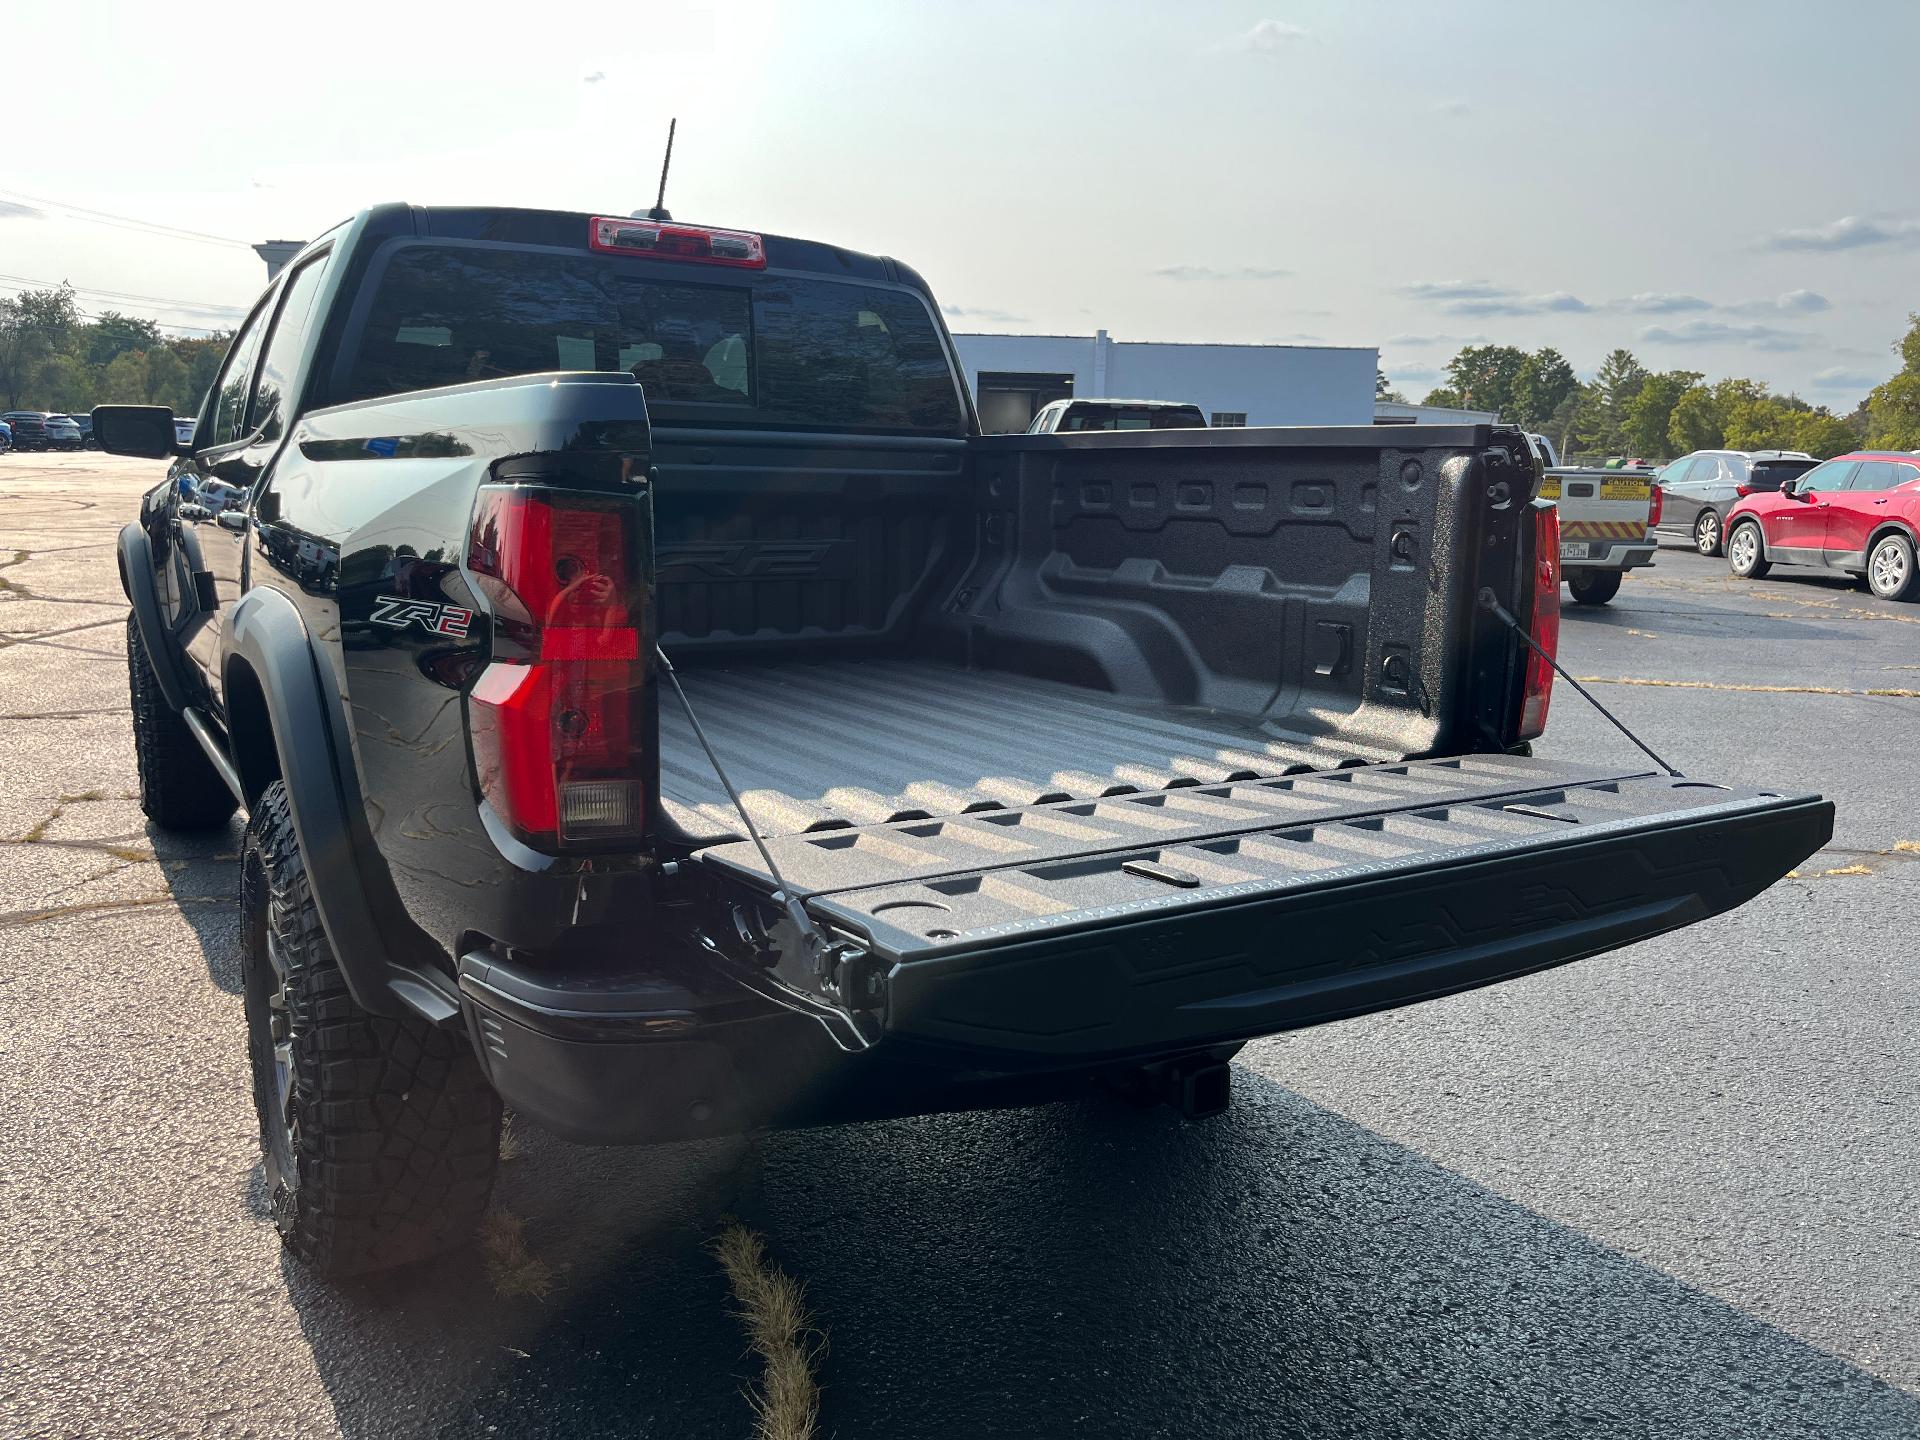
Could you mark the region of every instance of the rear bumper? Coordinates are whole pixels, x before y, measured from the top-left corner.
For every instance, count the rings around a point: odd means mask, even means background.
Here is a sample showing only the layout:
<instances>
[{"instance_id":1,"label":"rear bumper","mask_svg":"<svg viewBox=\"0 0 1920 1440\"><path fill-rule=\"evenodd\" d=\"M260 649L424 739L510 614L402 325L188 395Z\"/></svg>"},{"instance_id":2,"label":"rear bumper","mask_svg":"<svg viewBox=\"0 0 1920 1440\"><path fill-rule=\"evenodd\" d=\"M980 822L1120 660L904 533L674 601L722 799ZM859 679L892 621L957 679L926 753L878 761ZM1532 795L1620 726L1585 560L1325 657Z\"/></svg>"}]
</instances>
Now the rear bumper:
<instances>
[{"instance_id":1,"label":"rear bumper","mask_svg":"<svg viewBox=\"0 0 1920 1440\"><path fill-rule=\"evenodd\" d=\"M1570 572L1580 570L1628 570L1652 564L1658 547L1652 539L1645 542L1617 545L1601 550L1596 548L1591 558L1583 560L1563 560L1563 571Z\"/></svg>"}]
</instances>

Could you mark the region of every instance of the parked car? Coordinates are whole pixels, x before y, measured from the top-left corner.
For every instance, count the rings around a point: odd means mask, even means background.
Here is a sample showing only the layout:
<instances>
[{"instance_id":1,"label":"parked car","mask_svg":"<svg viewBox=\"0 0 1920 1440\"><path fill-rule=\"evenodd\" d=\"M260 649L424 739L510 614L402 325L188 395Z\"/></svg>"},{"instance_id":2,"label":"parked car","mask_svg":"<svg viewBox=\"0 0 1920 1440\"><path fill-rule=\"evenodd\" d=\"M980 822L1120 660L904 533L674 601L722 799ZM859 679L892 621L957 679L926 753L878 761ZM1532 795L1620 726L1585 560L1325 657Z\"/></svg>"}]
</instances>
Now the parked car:
<instances>
[{"instance_id":1,"label":"parked car","mask_svg":"<svg viewBox=\"0 0 1920 1440\"><path fill-rule=\"evenodd\" d=\"M48 412L30 411L9 411L0 416L11 428L14 448L26 452L47 449L46 427Z\"/></svg>"},{"instance_id":2,"label":"parked car","mask_svg":"<svg viewBox=\"0 0 1920 1440\"><path fill-rule=\"evenodd\" d=\"M276 276L239 329L205 410L194 502L173 477L149 490L119 538L140 804L158 827L215 829L244 807L238 934L266 1207L294 1257L332 1275L392 1266L465 1242L489 1204L502 1110L581 1142L655 1143L759 1128L1040 1102L1106 1082L1203 1117L1228 1105L1232 1054L1250 1038L1433 998L1580 959L1722 913L1758 893L1831 837L1833 806L1768 772L1766 792L1525 750L1546 725L1559 623L1558 527L1522 432L1504 425L982 436L932 290L901 262L787 237L590 214L385 204L329 231ZM178 443L164 407L100 406L103 449L161 459Z\"/></svg>"},{"instance_id":3,"label":"parked car","mask_svg":"<svg viewBox=\"0 0 1920 1440\"><path fill-rule=\"evenodd\" d=\"M1605 605L1616 595L1627 571L1654 563L1656 547L1651 529L1660 522L1663 499L1661 487L1643 470L1569 467L1545 471L1538 498L1555 502L1558 510L1560 566L1573 601L1588 606Z\"/></svg>"},{"instance_id":4,"label":"parked car","mask_svg":"<svg viewBox=\"0 0 1920 1440\"><path fill-rule=\"evenodd\" d=\"M1702 556L1721 555L1727 513L1737 501L1752 494L1777 491L1783 483L1810 470L1819 462L1803 452L1767 451L1701 450L1675 460L1661 470L1658 480L1665 497L1664 512L1657 530L1689 539Z\"/></svg>"},{"instance_id":5,"label":"parked car","mask_svg":"<svg viewBox=\"0 0 1920 1440\"><path fill-rule=\"evenodd\" d=\"M58 413L49 413L44 420L44 435L47 448L57 450L78 450L82 448L83 440L82 432L72 416Z\"/></svg>"},{"instance_id":6,"label":"parked car","mask_svg":"<svg viewBox=\"0 0 1920 1440\"><path fill-rule=\"evenodd\" d=\"M67 417L73 422L80 432L82 448L92 448L94 444L93 433L93 423L90 410L74 412Z\"/></svg>"},{"instance_id":7,"label":"parked car","mask_svg":"<svg viewBox=\"0 0 1920 1440\"><path fill-rule=\"evenodd\" d=\"M1043 407L1035 416L1026 433L1034 434L1203 428L1207 426L1205 414L1197 404L1154 400L1102 399L1059 399Z\"/></svg>"},{"instance_id":8,"label":"parked car","mask_svg":"<svg viewBox=\"0 0 1920 1440\"><path fill-rule=\"evenodd\" d=\"M1865 581L1875 595L1892 600L1920 599L1920 569L1916 569L1916 545L1920 540L1920 460L1907 453L1861 451L1820 463L1776 491L1752 494L1739 500L1726 515L1726 551L1732 573L1743 578L1760 578L1778 563L1844 572Z\"/></svg>"},{"instance_id":9,"label":"parked car","mask_svg":"<svg viewBox=\"0 0 1920 1440\"><path fill-rule=\"evenodd\" d=\"M0 453L5 453L12 449L12 430L10 424L4 421L0 421Z\"/></svg>"}]
</instances>

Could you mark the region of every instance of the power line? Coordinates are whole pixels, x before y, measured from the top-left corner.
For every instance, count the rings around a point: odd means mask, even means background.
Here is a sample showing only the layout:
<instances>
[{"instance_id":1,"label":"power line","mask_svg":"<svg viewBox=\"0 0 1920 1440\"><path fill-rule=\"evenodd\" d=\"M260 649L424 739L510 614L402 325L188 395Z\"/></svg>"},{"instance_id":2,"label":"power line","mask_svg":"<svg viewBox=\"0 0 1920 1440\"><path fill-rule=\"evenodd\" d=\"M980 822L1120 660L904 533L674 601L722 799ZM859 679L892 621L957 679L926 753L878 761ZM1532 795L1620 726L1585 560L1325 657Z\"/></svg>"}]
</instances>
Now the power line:
<instances>
[{"instance_id":1,"label":"power line","mask_svg":"<svg viewBox=\"0 0 1920 1440\"><path fill-rule=\"evenodd\" d=\"M63 286L79 293L100 299L147 303L211 313L225 313L240 317L246 313L246 307L194 301L171 297L160 297L73 284L67 281L58 282L0 273L0 288L16 289L27 288L57 289Z\"/></svg>"},{"instance_id":2,"label":"power line","mask_svg":"<svg viewBox=\"0 0 1920 1440\"><path fill-rule=\"evenodd\" d=\"M97 211L0 187L0 194L11 199L49 208L68 218L125 229L130 229L193 242L252 248L249 242L110 212Z\"/></svg>"}]
</instances>

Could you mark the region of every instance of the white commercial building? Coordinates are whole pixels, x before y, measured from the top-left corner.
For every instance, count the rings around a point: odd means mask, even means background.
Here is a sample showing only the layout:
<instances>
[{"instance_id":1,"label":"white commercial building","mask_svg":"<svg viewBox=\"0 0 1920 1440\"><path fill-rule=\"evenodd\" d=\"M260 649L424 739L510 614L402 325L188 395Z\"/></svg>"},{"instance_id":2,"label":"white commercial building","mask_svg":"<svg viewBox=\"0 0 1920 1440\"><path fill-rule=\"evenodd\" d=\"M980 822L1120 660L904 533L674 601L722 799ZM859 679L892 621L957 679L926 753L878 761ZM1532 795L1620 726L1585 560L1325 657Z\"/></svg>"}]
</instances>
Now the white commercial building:
<instances>
[{"instance_id":1,"label":"white commercial building","mask_svg":"<svg viewBox=\"0 0 1920 1440\"><path fill-rule=\"evenodd\" d=\"M1061 398L1126 398L1196 403L1215 425L1372 424L1378 351L1370 347L1138 342L1115 342L1104 329L1091 336L958 334L954 338L986 432L1021 432L1041 406Z\"/></svg>"}]
</instances>

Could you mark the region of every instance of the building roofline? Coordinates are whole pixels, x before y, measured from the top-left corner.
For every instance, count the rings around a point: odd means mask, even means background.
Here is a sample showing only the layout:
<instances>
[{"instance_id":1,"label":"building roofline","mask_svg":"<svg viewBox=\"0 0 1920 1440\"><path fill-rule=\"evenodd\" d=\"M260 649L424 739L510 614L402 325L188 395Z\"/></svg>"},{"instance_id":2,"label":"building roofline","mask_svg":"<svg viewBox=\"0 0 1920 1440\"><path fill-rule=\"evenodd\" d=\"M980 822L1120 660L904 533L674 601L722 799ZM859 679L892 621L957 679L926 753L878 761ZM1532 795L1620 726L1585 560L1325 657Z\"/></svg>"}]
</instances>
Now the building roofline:
<instances>
[{"instance_id":1,"label":"building roofline","mask_svg":"<svg viewBox=\"0 0 1920 1440\"><path fill-rule=\"evenodd\" d=\"M1228 348L1377 351L1378 345L1338 344L1309 344L1289 342L1210 342L1154 340L1121 340L1110 337L1109 343L1116 346L1156 346L1172 348ZM952 331L955 338L1057 339L1083 341L1091 344L1098 338L1092 335L1020 332L974 332Z\"/></svg>"}]
</instances>

